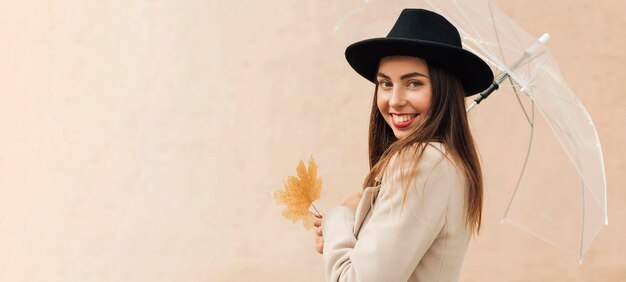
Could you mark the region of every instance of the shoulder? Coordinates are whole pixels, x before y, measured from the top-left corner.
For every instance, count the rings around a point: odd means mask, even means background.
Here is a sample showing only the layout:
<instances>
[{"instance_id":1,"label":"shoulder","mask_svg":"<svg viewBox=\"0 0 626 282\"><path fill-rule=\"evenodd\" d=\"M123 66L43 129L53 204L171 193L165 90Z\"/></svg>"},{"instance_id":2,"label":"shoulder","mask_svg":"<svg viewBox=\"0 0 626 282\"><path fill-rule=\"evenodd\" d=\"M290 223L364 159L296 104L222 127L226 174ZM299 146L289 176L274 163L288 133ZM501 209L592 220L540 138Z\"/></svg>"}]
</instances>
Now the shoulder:
<instances>
[{"instance_id":1,"label":"shoulder","mask_svg":"<svg viewBox=\"0 0 626 282\"><path fill-rule=\"evenodd\" d=\"M462 176L452 158L447 152L445 145L439 143L431 142L426 147L421 160L420 158L420 167L426 169L425 171L429 171L430 176L429 177L431 181L436 181L440 183L445 183L454 186L462 186Z\"/></svg>"},{"instance_id":2,"label":"shoulder","mask_svg":"<svg viewBox=\"0 0 626 282\"><path fill-rule=\"evenodd\" d=\"M432 166L435 166L441 163L450 163L445 146L441 143L437 142L430 142L425 144L424 150L422 155L419 161L427 164L424 165L428 165L428 163L433 162Z\"/></svg>"},{"instance_id":3,"label":"shoulder","mask_svg":"<svg viewBox=\"0 0 626 282\"><path fill-rule=\"evenodd\" d=\"M427 142L429 143L417 144L413 144L405 148L396 154L391 158L387 168L392 168L396 169L400 166L404 169L410 169L410 167L420 170L437 167L441 165L448 166L452 165L452 160L451 162L444 144L437 142Z\"/></svg>"},{"instance_id":4,"label":"shoulder","mask_svg":"<svg viewBox=\"0 0 626 282\"><path fill-rule=\"evenodd\" d=\"M386 168L383 178L391 178L404 179L412 182L415 180L425 186L431 186L427 184L439 184L446 183L446 186L458 186L462 181L462 177L448 153L444 144L437 142L431 142L420 144L413 144L404 149L392 157Z\"/></svg>"},{"instance_id":5,"label":"shoulder","mask_svg":"<svg viewBox=\"0 0 626 282\"><path fill-rule=\"evenodd\" d=\"M447 153L447 149L445 145L441 143L437 142L431 142L427 143L422 156L419 160L421 164L420 167L425 167L438 170L442 172L454 174L458 174L456 166L452 160L451 156Z\"/></svg>"},{"instance_id":6,"label":"shoulder","mask_svg":"<svg viewBox=\"0 0 626 282\"><path fill-rule=\"evenodd\" d=\"M464 186L460 176L446 152L445 145L438 143L432 142L430 143L411 145L398 154L392 157L383 176L380 189L383 201L403 203L407 203L408 208L414 216L420 217L420 214L426 218L435 218L444 213L448 207L451 199L461 199Z\"/></svg>"}]
</instances>

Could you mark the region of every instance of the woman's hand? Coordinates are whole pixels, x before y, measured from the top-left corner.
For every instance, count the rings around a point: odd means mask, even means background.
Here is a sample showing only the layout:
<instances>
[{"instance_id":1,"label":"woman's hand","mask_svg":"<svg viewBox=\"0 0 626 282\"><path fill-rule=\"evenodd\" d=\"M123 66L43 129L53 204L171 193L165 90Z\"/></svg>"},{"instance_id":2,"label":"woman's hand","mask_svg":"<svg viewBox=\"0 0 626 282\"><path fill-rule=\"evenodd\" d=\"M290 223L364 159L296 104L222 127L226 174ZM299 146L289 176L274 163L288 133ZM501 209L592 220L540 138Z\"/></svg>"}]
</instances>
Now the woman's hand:
<instances>
[{"instance_id":1,"label":"woman's hand","mask_svg":"<svg viewBox=\"0 0 626 282\"><path fill-rule=\"evenodd\" d=\"M323 236L322 225L321 227L322 221L322 215L315 214L314 226L316 227L316 232L315 230L316 238L316 251L321 254L323 253L323 247L324 243Z\"/></svg>"},{"instance_id":2,"label":"woman's hand","mask_svg":"<svg viewBox=\"0 0 626 282\"><path fill-rule=\"evenodd\" d=\"M316 251L321 254L323 254L323 249L324 243L322 223L322 215L315 214L314 225L316 228L315 232L316 236ZM343 206L356 210L356 209L361 198L362 192L357 192L349 197L344 201Z\"/></svg>"},{"instance_id":3,"label":"woman's hand","mask_svg":"<svg viewBox=\"0 0 626 282\"><path fill-rule=\"evenodd\" d=\"M359 202L361 198L362 192L357 192L344 201L343 206L356 210Z\"/></svg>"}]
</instances>

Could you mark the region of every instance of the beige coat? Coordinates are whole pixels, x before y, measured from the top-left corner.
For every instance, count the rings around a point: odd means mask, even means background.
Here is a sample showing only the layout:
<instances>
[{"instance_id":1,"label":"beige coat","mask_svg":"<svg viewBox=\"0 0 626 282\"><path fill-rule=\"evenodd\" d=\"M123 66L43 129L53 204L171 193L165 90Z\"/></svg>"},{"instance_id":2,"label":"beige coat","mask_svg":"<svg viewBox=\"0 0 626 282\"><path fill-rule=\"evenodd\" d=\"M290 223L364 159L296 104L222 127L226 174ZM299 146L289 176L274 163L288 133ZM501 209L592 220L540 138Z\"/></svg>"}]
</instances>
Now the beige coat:
<instances>
[{"instance_id":1,"label":"beige coat","mask_svg":"<svg viewBox=\"0 0 626 282\"><path fill-rule=\"evenodd\" d=\"M400 169L393 169L394 157L383 176L381 185L365 189L356 210L341 206L331 208L324 216L322 224L324 239L323 259L327 281L389 282L402 281L457 281L471 235L470 231L466 229L465 204L465 189L461 178L451 161L444 157L445 150L440 143L429 143L418 165L419 172L410 188L401 211L403 192L399 179ZM402 169L407 173L410 165L404 165Z\"/></svg>"}]
</instances>

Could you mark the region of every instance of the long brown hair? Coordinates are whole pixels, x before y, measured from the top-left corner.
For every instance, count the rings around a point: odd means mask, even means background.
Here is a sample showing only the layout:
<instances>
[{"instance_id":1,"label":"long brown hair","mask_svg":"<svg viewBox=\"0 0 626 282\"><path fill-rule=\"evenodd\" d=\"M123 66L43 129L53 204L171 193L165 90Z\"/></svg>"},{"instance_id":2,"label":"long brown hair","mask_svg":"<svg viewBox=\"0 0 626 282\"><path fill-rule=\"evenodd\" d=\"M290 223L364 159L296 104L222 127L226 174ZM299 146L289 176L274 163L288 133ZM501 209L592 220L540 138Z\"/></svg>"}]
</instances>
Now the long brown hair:
<instances>
[{"instance_id":1,"label":"long brown hair","mask_svg":"<svg viewBox=\"0 0 626 282\"><path fill-rule=\"evenodd\" d=\"M466 201L467 207L466 222L471 231L479 234L481 223L483 188L482 173L475 144L469 128L465 107L465 93L459 80L446 70L428 62L432 90L432 103L430 109L425 118L416 130L403 139L397 140L392 130L384 119L377 106L377 95L378 85L376 88L370 116L369 137L369 151L370 171L365 179L363 188L379 184L376 178L387 166L392 157L396 154L406 154L408 146L417 145L418 150L414 150L415 156L410 156L413 161L410 171L410 175L406 177L401 174L401 178L408 178L408 182L402 180L405 200L408 187L417 172L416 164L423 153L427 142L434 141L442 143L446 149L447 155L461 173L466 187ZM396 159L404 159L402 156Z\"/></svg>"}]
</instances>

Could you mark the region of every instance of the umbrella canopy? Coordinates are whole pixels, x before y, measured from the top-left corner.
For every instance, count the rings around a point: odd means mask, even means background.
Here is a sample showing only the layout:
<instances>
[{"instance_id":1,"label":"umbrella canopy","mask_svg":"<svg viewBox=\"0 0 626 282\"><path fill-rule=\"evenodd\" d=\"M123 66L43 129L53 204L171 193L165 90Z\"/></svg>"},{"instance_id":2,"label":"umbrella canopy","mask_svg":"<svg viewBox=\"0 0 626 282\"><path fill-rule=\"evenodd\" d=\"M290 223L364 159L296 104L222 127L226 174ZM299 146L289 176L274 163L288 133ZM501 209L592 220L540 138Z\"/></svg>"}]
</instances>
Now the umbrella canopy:
<instances>
[{"instance_id":1,"label":"umbrella canopy","mask_svg":"<svg viewBox=\"0 0 626 282\"><path fill-rule=\"evenodd\" d=\"M338 0L337 6L340 16L334 31L350 42L375 37L384 37L403 8L423 8L432 10L444 16L458 28L463 41L463 47L473 52L491 65L501 89L517 95L523 108L519 115L525 115L531 130L531 142L528 147L508 148L530 153L534 128L541 125L549 129L558 143L553 154L562 154L567 157L575 174L571 177L574 181L542 182L523 174L528 159L527 155L517 183L513 182L509 187L488 188L487 196L497 200L502 221L513 224L562 249L579 257L581 264L583 256L602 227L608 223L606 185L603 155L596 129L587 111L565 82L555 61L545 43L547 36L533 36L524 30L488 0L388 1L368 1ZM542 156L537 156L538 166L547 165L541 161ZM535 108L543 119L534 119ZM550 142L538 139L534 143ZM521 99L528 99L524 104Z\"/></svg>"}]
</instances>

